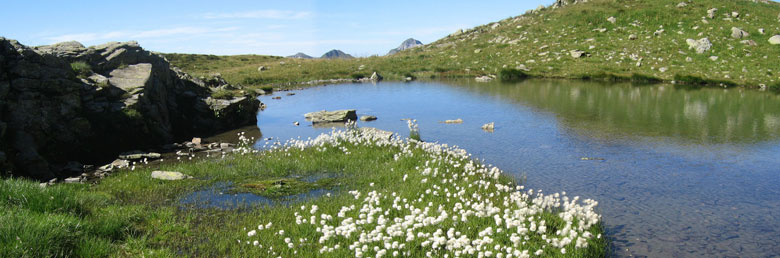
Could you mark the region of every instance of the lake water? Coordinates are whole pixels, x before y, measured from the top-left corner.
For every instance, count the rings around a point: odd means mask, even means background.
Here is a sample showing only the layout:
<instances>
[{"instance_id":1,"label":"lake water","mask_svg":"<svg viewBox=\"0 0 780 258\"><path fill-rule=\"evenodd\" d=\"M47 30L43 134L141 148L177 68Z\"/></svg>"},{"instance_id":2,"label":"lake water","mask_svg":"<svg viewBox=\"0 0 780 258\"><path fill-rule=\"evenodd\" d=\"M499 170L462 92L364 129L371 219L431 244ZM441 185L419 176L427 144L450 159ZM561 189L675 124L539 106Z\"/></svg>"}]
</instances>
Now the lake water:
<instances>
[{"instance_id":1,"label":"lake water","mask_svg":"<svg viewBox=\"0 0 780 258\"><path fill-rule=\"evenodd\" d=\"M740 89L686 89L671 85L641 86L558 80L528 80L517 84L483 83L464 81L361 84L326 86L297 91L293 97L279 91L280 101L265 95L259 99L269 107L258 115L258 125L263 136L281 140L298 137L306 138L329 132L331 128L315 128L303 118L304 113L321 110L356 109L359 115L376 115L379 120L357 124L409 135L404 118L418 119L422 140L458 145L480 159L524 180L526 186L549 193L565 191L569 194L597 200L608 233L613 240L615 256L681 257L770 257L780 255L780 95ZM495 121L495 132L484 132L480 126ZM444 124L439 121L462 118L464 124Z\"/></svg>"}]
</instances>

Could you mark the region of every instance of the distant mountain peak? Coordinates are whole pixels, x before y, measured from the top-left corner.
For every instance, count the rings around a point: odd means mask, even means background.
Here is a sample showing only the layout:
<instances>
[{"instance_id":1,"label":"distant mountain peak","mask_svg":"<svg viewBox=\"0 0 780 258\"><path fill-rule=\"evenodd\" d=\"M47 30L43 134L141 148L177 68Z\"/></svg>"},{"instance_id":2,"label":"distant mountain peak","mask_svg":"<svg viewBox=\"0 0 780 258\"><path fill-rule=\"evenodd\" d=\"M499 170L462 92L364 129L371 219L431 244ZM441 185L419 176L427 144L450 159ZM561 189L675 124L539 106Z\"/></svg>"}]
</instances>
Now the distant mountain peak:
<instances>
[{"instance_id":1,"label":"distant mountain peak","mask_svg":"<svg viewBox=\"0 0 780 258\"><path fill-rule=\"evenodd\" d=\"M321 56L321 58L326 59L349 59L354 58L354 57L339 50L335 49L332 50L327 52Z\"/></svg>"},{"instance_id":2,"label":"distant mountain peak","mask_svg":"<svg viewBox=\"0 0 780 258\"><path fill-rule=\"evenodd\" d=\"M409 38L401 43L402 44L398 47L389 51L387 55L392 55L404 50L420 46L424 45L423 44L423 43L413 38Z\"/></svg>"},{"instance_id":3,"label":"distant mountain peak","mask_svg":"<svg viewBox=\"0 0 780 258\"><path fill-rule=\"evenodd\" d=\"M301 52L299 52L294 55L288 56L286 57L291 58L308 59L313 59L313 57Z\"/></svg>"}]
</instances>

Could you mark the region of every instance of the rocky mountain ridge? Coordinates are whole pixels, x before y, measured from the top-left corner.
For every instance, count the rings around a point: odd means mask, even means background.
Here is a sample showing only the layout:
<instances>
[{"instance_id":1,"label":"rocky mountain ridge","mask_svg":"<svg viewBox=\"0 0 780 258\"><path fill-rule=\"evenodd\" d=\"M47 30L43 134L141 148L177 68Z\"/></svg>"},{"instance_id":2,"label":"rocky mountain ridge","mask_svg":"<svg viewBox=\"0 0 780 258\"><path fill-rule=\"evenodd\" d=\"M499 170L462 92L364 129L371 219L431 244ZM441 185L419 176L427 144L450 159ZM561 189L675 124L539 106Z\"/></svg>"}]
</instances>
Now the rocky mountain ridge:
<instances>
[{"instance_id":1,"label":"rocky mountain ridge","mask_svg":"<svg viewBox=\"0 0 780 258\"><path fill-rule=\"evenodd\" d=\"M313 57L301 52L299 52L293 55L287 56L287 58L291 58L308 59L313 59Z\"/></svg>"},{"instance_id":2,"label":"rocky mountain ridge","mask_svg":"<svg viewBox=\"0 0 780 258\"><path fill-rule=\"evenodd\" d=\"M354 57L339 50L335 49L332 50L327 52L320 57L323 59L350 59L354 58Z\"/></svg>"},{"instance_id":3,"label":"rocky mountain ridge","mask_svg":"<svg viewBox=\"0 0 780 258\"><path fill-rule=\"evenodd\" d=\"M409 38L401 43L402 44L398 47L389 51L387 55L392 55L404 50L413 48L418 47L424 45L422 42L413 38Z\"/></svg>"},{"instance_id":4,"label":"rocky mountain ridge","mask_svg":"<svg viewBox=\"0 0 780 258\"><path fill-rule=\"evenodd\" d=\"M111 158L120 152L163 144L197 135L208 134L254 122L260 102L249 95L226 100L210 98L214 89L174 67L162 56L143 49L135 42L113 42L87 48L77 42L66 42L48 46L28 47L16 41L0 37L0 172L44 180L65 175L64 168L69 162L92 163Z\"/></svg>"}]
</instances>

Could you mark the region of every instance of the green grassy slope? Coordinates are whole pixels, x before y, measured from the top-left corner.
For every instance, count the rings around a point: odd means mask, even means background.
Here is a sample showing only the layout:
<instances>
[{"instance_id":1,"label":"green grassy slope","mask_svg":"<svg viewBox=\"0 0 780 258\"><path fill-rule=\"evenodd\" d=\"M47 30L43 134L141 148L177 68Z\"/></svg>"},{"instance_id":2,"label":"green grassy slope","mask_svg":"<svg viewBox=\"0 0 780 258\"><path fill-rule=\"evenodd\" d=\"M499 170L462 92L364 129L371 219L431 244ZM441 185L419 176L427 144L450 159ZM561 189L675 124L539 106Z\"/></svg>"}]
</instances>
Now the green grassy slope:
<instances>
[{"instance_id":1,"label":"green grassy slope","mask_svg":"<svg viewBox=\"0 0 780 258\"><path fill-rule=\"evenodd\" d=\"M168 55L173 64L197 75L220 72L231 82L246 85L280 85L286 82L299 82L317 79L345 78L378 71L390 79L400 79L409 75L420 77L439 76L475 76L498 73L502 68L526 68L531 75L546 77L573 78L602 78L629 77L634 74L656 77L669 81L689 75L751 87L776 84L780 79L779 69L780 45L772 45L767 41L770 37L780 34L780 3L745 0L730 1L718 0L705 0L686 2L688 6L678 7L680 0L592 0L587 3L571 5L561 8L546 8L470 29L456 35L451 35L425 46L408 50L392 56L364 58L349 60L313 60L281 59L257 56L225 56L215 57L188 55ZM713 48L700 55L687 46L686 39L709 38ZM732 37L732 26L750 33L747 37L737 39ZM576 59L569 54L573 50L586 51L586 56ZM707 10L717 8L714 18L707 18ZM257 72L259 65L270 67L269 71ZM742 43L746 40L753 41L755 45ZM608 17L615 17L615 23L609 22ZM632 34L637 38L630 40Z\"/></svg>"}]
</instances>

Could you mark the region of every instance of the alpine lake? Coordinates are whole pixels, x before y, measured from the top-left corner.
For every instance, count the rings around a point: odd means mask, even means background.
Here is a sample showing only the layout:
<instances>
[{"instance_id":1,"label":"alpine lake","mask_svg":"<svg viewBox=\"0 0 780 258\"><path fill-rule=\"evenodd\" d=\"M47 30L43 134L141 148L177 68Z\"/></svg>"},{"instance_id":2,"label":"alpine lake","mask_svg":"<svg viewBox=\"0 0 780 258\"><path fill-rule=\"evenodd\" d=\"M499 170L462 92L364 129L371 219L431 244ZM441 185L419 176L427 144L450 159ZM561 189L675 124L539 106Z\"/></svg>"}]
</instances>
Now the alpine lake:
<instances>
[{"instance_id":1,"label":"alpine lake","mask_svg":"<svg viewBox=\"0 0 780 258\"><path fill-rule=\"evenodd\" d=\"M304 120L304 113L322 110L356 109L358 115L372 115L378 117L377 121L358 122L357 127L371 127L394 132L402 138L410 135L405 119L417 119L422 140L456 145L470 152L476 160L494 165L511 174L528 189L536 189L548 193L561 192L599 201L600 213L612 244L612 255L619 257L769 257L780 253L780 105L780 94L743 89L697 88L669 84L641 85L622 83L533 79L517 83L491 82L481 83L469 80L362 83L321 86L259 97L268 107L259 113L257 127L248 128L250 135L263 135L254 145L258 149L293 138L308 138L332 131L334 125L318 126ZM493 131L481 130L482 124L496 123ZM462 119L461 124L447 124L442 121Z\"/></svg>"}]
</instances>

